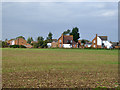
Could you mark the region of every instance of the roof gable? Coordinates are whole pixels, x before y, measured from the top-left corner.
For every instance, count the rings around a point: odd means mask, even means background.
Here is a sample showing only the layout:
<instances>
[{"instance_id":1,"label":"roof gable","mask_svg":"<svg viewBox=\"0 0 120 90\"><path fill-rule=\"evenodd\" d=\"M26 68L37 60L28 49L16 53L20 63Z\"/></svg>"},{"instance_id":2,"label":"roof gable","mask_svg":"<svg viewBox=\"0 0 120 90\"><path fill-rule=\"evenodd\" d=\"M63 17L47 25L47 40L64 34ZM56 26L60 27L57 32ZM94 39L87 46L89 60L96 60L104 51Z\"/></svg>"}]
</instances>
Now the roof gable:
<instances>
[{"instance_id":1,"label":"roof gable","mask_svg":"<svg viewBox=\"0 0 120 90\"><path fill-rule=\"evenodd\" d=\"M107 40L107 36L97 36L102 40L108 41Z\"/></svg>"}]
</instances>

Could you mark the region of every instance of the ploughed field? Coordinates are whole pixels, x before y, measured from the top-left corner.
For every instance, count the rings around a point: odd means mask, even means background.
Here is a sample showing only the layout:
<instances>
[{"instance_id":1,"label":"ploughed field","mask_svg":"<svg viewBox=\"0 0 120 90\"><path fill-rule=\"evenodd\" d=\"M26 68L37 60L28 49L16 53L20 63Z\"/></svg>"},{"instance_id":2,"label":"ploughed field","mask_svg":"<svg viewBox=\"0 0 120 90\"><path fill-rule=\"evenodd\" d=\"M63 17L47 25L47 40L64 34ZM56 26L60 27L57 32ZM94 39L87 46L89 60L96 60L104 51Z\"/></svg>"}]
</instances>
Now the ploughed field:
<instances>
[{"instance_id":1,"label":"ploughed field","mask_svg":"<svg viewBox=\"0 0 120 90\"><path fill-rule=\"evenodd\" d=\"M3 88L76 88L93 88L102 87L113 88L118 86L118 50L103 50L83 49L13 49L9 49L5 48L7 49L2 49L2 84Z\"/></svg>"}]
</instances>

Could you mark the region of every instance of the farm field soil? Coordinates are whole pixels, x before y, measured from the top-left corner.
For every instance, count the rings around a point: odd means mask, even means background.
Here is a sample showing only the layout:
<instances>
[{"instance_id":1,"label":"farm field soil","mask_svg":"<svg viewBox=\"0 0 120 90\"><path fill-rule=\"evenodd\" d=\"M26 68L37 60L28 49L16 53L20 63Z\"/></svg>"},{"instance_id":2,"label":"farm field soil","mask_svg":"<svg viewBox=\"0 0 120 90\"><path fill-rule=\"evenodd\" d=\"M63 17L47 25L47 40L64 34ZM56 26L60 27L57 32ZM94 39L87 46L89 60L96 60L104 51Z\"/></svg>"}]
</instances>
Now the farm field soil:
<instances>
[{"instance_id":1,"label":"farm field soil","mask_svg":"<svg viewBox=\"0 0 120 90\"><path fill-rule=\"evenodd\" d=\"M113 88L118 86L118 50L104 50L84 49L19 49L5 48L3 49L2 50L2 87L5 88L76 88L93 88L102 87Z\"/></svg>"}]
</instances>

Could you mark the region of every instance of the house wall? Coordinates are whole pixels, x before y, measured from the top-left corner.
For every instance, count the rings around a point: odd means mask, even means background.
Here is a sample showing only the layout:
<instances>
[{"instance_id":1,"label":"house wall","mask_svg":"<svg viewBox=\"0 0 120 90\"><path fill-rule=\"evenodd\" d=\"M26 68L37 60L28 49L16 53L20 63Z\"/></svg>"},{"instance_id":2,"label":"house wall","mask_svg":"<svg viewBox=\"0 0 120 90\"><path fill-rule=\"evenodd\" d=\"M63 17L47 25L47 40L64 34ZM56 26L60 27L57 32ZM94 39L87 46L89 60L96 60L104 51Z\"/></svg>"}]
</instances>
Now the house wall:
<instances>
[{"instance_id":1,"label":"house wall","mask_svg":"<svg viewBox=\"0 0 120 90\"><path fill-rule=\"evenodd\" d=\"M68 44L63 44L63 47L66 48L72 48L72 45Z\"/></svg>"},{"instance_id":2,"label":"house wall","mask_svg":"<svg viewBox=\"0 0 120 90\"><path fill-rule=\"evenodd\" d=\"M85 45L86 49L87 48L91 47L91 45Z\"/></svg>"},{"instance_id":3,"label":"house wall","mask_svg":"<svg viewBox=\"0 0 120 90\"><path fill-rule=\"evenodd\" d=\"M52 42L51 47L54 48L58 47L58 43L56 42Z\"/></svg>"},{"instance_id":4,"label":"house wall","mask_svg":"<svg viewBox=\"0 0 120 90\"><path fill-rule=\"evenodd\" d=\"M90 47L97 48L97 33L96 36L92 41L92 46Z\"/></svg>"},{"instance_id":5,"label":"house wall","mask_svg":"<svg viewBox=\"0 0 120 90\"><path fill-rule=\"evenodd\" d=\"M97 39L97 45L102 45L102 41L98 36Z\"/></svg>"},{"instance_id":6,"label":"house wall","mask_svg":"<svg viewBox=\"0 0 120 90\"><path fill-rule=\"evenodd\" d=\"M47 43L48 48L49 48L53 45L51 43Z\"/></svg>"},{"instance_id":7,"label":"house wall","mask_svg":"<svg viewBox=\"0 0 120 90\"><path fill-rule=\"evenodd\" d=\"M10 43L10 45L15 45L15 40L12 40Z\"/></svg>"},{"instance_id":8,"label":"house wall","mask_svg":"<svg viewBox=\"0 0 120 90\"><path fill-rule=\"evenodd\" d=\"M63 35L62 33L62 35L58 40L58 47L61 48L62 48L63 44L63 37L64 39ZM61 41L61 42L60 43L60 41Z\"/></svg>"},{"instance_id":9,"label":"house wall","mask_svg":"<svg viewBox=\"0 0 120 90\"><path fill-rule=\"evenodd\" d=\"M10 45L23 45L27 47L28 48L32 48L32 45L28 44L27 41L22 38L19 38L15 40L9 40L8 43Z\"/></svg>"},{"instance_id":10,"label":"house wall","mask_svg":"<svg viewBox=\"0 0 120 90\"><path fill-rule=\"evenodd\" d=\"M120 48L120 46L115 46L116 49Z\"/></svg>"},{"instance_id":11,"label":"house wall","mask_svg":"<svg viewBox=\"0 0 120 90\"><path fill-rule=\"evenodd\" d=\"M73 44L72 47L74 48L78 48L78 45L77 44Z\"/></svg>"},{"instance_id":12,"label":"house wall","mask_svg":"<svg viewBox=\"0 0 120 90\"><path fill-rule=\"evenodd\" d=\"M27 41L22 38L18 38L16 41L16 45L26 45L27 43Z\"/></svg>"}]
</instances>

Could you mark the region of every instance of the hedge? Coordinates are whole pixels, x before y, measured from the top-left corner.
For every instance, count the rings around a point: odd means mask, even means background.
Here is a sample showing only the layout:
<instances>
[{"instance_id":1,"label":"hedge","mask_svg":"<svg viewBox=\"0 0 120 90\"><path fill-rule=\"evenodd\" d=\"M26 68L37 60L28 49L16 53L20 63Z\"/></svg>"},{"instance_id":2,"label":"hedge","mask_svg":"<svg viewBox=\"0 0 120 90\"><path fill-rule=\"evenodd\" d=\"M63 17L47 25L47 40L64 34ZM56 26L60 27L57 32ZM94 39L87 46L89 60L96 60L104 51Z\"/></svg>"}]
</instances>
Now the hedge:
<instances>
[{"instance_id":1,"label":"hedge","mask_svg":"<svg viewBox=\"0 0 120 90\"><path fill-rule=\"evenodd\" d=\"M10 48L27 48L25 46L21 45L10 45Z\"/></svg>"}]
</instances>

